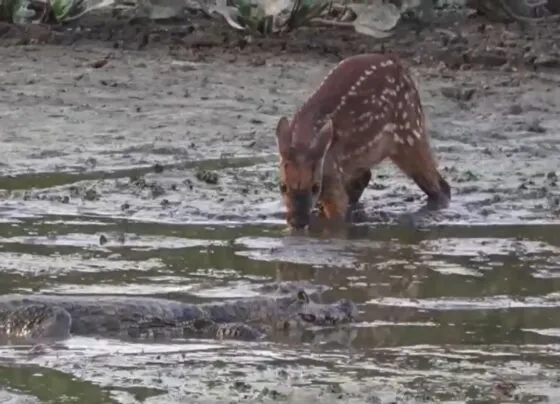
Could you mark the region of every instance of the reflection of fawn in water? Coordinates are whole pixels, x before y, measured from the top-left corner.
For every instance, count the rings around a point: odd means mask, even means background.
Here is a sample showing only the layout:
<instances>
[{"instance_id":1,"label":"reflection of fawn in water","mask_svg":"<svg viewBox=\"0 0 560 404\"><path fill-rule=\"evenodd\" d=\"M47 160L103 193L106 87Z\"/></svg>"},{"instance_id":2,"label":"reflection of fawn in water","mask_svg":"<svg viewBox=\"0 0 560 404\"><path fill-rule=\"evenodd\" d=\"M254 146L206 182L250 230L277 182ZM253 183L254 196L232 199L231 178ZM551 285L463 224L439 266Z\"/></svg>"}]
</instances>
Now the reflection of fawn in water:
<instances>
[{"instance_id":1,"label":"reflection of fawn in water","mask_svg":"<svg viewBox=\"0 0 560 404\"><path fill-rule=\"evenodd\" d=\"M291 121L286 117L280 118L276 130L278 150L280 157L280 189L287 212L286 219L291 228L305 228L309 225L311 210L318 204L324 216L330 219L344 219L350 207L357 203L371 179L371 168L389 157L428 197L426 206L430 209L446 208L450 200L450 186L440 174L430 148L423 111L418 91L408 71L397 57L383 54L364 54L347 58L338 64L325 78L317 90L297 111Z\"/></svg>"},{"instance_id":2,"label":"reflection of fawn in water","mask_svg":"<svg viewBox=\"0 0 560 404\"><path fill-rule=\"evenodd\" d=\"M301 282L303 283L307 281L314 282L316 278L318 270L317 268L308 265L302 264L296 264L285 262L276 262L276 283L287 282Z\"/></svg>"}]
</instances>

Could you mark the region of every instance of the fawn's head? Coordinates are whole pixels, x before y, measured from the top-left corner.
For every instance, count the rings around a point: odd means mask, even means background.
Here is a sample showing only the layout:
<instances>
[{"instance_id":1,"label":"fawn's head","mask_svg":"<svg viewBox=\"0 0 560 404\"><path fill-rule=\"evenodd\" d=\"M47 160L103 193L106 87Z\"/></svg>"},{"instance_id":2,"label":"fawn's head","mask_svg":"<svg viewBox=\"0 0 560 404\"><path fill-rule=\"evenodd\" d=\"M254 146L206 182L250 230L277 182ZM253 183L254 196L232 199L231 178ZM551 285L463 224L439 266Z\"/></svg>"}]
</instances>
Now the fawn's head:
<instances>
[{"instance_id":1,"label":"fawn's head","mask_svg":"<svg viewBox=\"0 0 560 404\"><path fill-rule=\"evenodd\" d=\"M312 210L316 203L321 192L323 170L323 166L326 154L334 140L334 132L332 120L328 119L321 129L316 133L312 125L291 125L287 117L282 117L277 124L276 133L278 149L280 156L280 190L286 211L286 219L289 226L296 229L308 227ZM305 126L309 128L304 130Z\"/></svg>"}]
</instances>

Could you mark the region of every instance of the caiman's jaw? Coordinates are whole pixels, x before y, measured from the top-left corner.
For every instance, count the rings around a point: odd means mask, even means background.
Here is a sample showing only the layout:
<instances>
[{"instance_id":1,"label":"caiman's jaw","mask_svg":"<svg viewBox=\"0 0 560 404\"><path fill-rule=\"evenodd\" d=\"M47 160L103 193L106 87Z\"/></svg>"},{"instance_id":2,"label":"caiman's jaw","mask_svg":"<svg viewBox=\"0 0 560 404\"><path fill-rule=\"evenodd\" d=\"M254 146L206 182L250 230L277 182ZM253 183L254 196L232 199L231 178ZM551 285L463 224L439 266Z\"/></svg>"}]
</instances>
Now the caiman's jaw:
<instances>
[{"instance_id":1,"label":"caiman's jaw","mask_svg":"<svg viewBox=\"0 0 560 404\"><path fill-rule=\"evenodd\" d=\"M312 302L305 291L299 291L297 295L296 309L291 320L295 320L297 324L305 326L321 326L345 324L355 321L359 317L359 312L355 303L347 299L342 299L334 303L327 304L323 304ZM286 322L284 327L292 326L291 322Z\"/></svg>"}]
</instances>

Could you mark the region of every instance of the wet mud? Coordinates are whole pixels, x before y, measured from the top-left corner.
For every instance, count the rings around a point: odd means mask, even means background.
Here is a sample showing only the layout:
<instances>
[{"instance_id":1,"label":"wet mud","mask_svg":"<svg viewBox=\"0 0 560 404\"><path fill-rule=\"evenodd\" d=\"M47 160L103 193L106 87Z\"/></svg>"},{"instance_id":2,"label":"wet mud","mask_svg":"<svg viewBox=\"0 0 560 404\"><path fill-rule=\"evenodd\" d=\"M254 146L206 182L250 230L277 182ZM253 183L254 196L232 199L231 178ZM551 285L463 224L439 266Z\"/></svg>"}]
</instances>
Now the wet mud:
<instances>
[{"instance_id":1,"label":"wet mud","mask_svg":"<svg viewBox=\"0 0 560 404\"><path fill-rule=\"evenodd\" d=\"M275 282L304 282L327 302L346 296L359 304L362 319L350 328L311 330L289 340L274 336L262 343L178 340L170 344L130 342L77 337L51 347L0 347L0 402L60 402L62 396L81 403L246 402L304 402L308 400L357 403L484 402L504 398L526 403L559 401L560 205L558 157L560 146L560 79L554 45L558 27L543 25L526 29L459 17L443 31L402 32L383 42L335 30L301 30L285 38L247 38L194 15L188 24L144 27L117 20L91 21L70 29L1 27L0 172L0 292L96 293L164 296L193 302L276 294ZM435 153L453 192L450 208L419 218L411 214L422 206L425 198L415 185L388 162L377 167L352 226L300 236L286 233L278 194L274 129L280 115L289 115L342 56L384 48L401 54L410 65L420 89Z\"/></svg>"}]
</instances>

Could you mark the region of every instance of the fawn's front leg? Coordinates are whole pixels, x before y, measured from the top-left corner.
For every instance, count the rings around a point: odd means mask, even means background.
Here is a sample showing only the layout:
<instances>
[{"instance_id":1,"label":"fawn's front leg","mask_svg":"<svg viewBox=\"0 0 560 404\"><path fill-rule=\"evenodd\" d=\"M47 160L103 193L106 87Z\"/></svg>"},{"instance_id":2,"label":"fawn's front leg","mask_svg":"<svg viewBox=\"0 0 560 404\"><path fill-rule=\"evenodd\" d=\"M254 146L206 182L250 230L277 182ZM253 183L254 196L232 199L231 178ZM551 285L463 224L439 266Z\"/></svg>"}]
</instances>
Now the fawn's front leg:
<instances>
[{"instance_id":1,"label":"fawn's front leg","mask_svg":"<svg viewBox=\"0 0 560 404\"><path fill-rule=\"evenodd\" d=\"M352 207L356 205L361 197L364 191L367 187L372 178L371 169L361 169L357 170L346 184L346 189L349 199L349 203Z\"/></svg>"},{"instance_id":2,"label":"fawn's front leg","mask_svg":"<svg viewBox=\"0 0 560 404\"><path fill-rule=\"evenodd\" d=\"M324 179L322 189L321 195L318 202L320 209L321 215L330 221L336 223L346 222L349 205L349 196L342 180L337 178L338 179Z\"/></svg>"}]
</instances>

